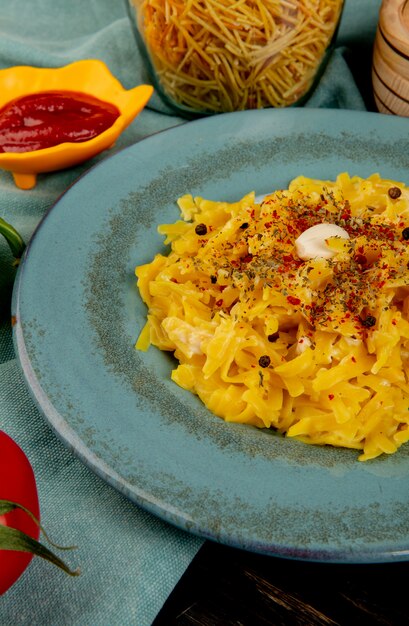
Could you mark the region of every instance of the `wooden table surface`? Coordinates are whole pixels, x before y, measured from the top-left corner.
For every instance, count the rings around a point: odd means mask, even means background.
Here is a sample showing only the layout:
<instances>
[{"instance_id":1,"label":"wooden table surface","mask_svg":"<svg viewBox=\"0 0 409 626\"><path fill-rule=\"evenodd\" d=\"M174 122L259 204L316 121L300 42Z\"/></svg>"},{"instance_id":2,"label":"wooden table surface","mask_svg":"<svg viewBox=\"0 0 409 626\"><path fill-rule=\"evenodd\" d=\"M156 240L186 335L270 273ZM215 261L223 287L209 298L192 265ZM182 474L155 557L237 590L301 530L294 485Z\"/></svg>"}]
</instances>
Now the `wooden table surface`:
<instances>
[{"instance_id":1,"label":"wooden table surface","mask_svg":"<svg viewBox=\"0 0 409 626\"><path fill-rule=\"evenodd\" d=\"M292 561L249 553L212 543L206 542L200 550L158 615L153 626L277 626L308 626L323 625L362 626L409 625L408 584L409 562L364 565L328 564Z\"/></svg>"}]
</instances>

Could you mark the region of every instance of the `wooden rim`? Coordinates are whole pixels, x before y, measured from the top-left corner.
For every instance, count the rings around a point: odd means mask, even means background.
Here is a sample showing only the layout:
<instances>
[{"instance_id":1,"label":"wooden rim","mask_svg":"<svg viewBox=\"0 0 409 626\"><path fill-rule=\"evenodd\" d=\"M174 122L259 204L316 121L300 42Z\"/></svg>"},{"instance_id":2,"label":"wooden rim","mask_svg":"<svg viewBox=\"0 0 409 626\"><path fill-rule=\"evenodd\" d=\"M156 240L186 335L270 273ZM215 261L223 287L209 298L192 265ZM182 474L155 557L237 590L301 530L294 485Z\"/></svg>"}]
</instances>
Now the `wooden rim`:
<instances>
[{"instance_id":1,"label":"wooden rim","mask_svg":"<svg viewBox=\"0 0 409 626\"><path fill-rule=\"evenodd\" d=\"M409 4L408 0L384 0L381 7L379 15L379 29L384 40L387 45L398 54L409 60Z\"/></svg>"}]
</instances>

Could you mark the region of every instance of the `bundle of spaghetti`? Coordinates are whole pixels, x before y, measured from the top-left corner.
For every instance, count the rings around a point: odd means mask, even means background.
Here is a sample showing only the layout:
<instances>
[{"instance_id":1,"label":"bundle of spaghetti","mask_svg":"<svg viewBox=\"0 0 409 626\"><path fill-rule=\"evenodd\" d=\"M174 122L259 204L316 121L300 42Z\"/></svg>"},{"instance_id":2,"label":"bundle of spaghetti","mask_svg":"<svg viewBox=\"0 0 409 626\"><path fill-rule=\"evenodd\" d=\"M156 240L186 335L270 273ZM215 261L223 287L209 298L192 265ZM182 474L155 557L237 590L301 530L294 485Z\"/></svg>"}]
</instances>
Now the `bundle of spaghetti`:
<instances>
[{"instance_id":1,"label":"bundle of spaghetti","mask_svg":"<svg viewBox=\"0 0 409 626\"><path fill-rule=\"evenodd\" d=\"M176 103L197 111L218 112L267 107L283 107L297 102L309 89L335 32L344 0L235 0L132 0L138 10L139 29L143 37L154 68L165 93Z\"/></svg>"},{"instance_id":2,"label":"bundle of spaghetti","mask_svg":"<svg viewBox=\"0 0 409 626\"><path fill-rule=\"evenodd\" d=\"M272 429L312 444L327 444L361 450L360 461L395 452L409 437L409 190L405 185L373 175L365 179L343 173L333 182L297 177L286 190L276 191L257 204L252 192L236 203L217 202L187 195L178 200L183 219L158 227L172 248L168 256L158 254L153 261L136 269L141 296L148 306L148 320L137 342L137 349L146 349L151 344L174 353L178 363L171 376L178 385L198 395L210 411L226 420ZM326 244L335 254L330 258L299 259L295 242L304 230L322 222L337 224L348 232L349 238L330 237Z\"/></svg>"}]
</instances>

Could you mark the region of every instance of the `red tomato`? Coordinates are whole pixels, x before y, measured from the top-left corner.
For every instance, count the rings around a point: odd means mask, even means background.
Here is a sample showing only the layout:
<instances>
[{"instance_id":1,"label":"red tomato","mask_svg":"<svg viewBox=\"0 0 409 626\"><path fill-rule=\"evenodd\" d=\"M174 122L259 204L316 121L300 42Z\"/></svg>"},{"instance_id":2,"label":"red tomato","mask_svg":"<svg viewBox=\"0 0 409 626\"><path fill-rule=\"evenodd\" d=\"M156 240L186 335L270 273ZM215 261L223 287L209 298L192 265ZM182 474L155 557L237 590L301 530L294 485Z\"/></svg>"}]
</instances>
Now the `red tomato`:
<instances>
[{"instance_id":1,"label":"red tomato","mask_svg":"<svg viewBox=\"0 0 409 626\"><path fill-rule=\"evenodd\" d=\"M0 430L0 499L13 501L25 507L39 520L40 516L38 494L34 474L29 461L20 447L4 432ZM0 550L0 596L16 581L26 568L33 557L31 553L6 550ZM25 511L16 509L0 516L0 525L12 527L17 529L38 540L40 529Z\"/></svg>"}]
</instances>

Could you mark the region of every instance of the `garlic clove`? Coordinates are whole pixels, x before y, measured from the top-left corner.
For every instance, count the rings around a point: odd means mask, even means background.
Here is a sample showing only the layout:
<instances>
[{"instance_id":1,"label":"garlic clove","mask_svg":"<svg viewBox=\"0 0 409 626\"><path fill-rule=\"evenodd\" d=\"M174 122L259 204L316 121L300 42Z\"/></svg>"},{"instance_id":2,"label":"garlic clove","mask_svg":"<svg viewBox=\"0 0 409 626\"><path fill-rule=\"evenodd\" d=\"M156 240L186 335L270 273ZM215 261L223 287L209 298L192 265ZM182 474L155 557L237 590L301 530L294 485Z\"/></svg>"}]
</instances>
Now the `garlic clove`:
<instances>
[{"instance_id":1,"label":"garlic clove","mask_svg":"<svg viewBox=\"0 0 409 626\"><path fill-rule=\"evenodd\" d=\"M318 257L329 259L337 253L328 247L326 241L332 237L339 237L345 239L349 239L349 235L346 230L336 224L326 223L321 223L311 227L306 230L296 239L295 244L297 255L304 260L312 259Z\"/></svg>"}]
</instances>

